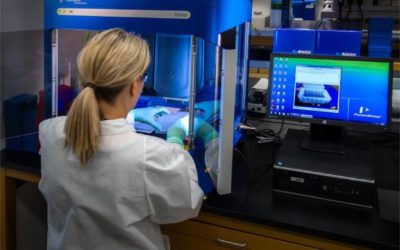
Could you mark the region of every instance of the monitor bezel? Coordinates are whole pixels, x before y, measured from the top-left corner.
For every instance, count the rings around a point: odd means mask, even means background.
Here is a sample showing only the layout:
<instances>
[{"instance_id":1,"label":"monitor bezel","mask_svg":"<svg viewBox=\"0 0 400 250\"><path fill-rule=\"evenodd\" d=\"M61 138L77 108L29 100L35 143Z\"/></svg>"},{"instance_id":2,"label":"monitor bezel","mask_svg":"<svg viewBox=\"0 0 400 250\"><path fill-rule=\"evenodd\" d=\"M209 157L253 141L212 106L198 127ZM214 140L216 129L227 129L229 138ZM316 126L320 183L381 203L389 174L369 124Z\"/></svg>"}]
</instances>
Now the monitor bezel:
<instances>
[{"instance_id":1,"label":"monitor bezel","mask_svg":"<svg viewBox=\"0 0 400 250\"><path fill-rule=\"evenodd\" d=\"M305 54L276 53L275 53L271 53L270 59L269 76L269 81L267 94L268 98L267 107L267 112L266 116L270 118L282 120L287 120L305 123L325 125L330 125L354 128L367 129L377 131L382 131L386 130L390 127L392 111L392 99L393 69L393 59L389 58L380 58L362 57L325 55ZM383 62L389 63L389 82L387 112L387 116L386 125L383 126L375 124L351 121L338 120L330 119L308 118L302 118L290 116L276 115L270 115L271 97L272 89L270 83L272 83L273 62L275 57L303 58L318 59L344 60L347 61L360 61Z\"/></svg>"}]
</instances>

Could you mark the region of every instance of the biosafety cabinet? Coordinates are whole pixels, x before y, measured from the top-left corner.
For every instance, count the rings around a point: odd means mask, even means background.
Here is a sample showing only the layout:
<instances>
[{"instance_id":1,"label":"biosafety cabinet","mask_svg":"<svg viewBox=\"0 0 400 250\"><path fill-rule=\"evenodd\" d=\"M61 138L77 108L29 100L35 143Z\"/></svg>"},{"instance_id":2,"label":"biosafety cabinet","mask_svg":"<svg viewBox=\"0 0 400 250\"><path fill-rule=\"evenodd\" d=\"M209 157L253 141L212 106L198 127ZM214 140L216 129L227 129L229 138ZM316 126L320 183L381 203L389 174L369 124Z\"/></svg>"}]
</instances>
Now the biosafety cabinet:
<instances>
[{"instance_id":1,"label":"biosafety cabinet","mask_svg":"<svg viewBox=\"0 0 400 250\"><path fill-rule=\"evenodd\" d=\"M188 134L186 140L186 148L194 158L198 171L200 184L206 194L215 187L219 194L230 194L233 148L240 138L238 126L245 119L251 11L251 0L156 0L152 1L142 0L44 0L44 84L29 93L21 92L6 98L3 103L6 149L10 151L37 153L40 146L37 139L37 131L39 122L44 119L67 114L73 100L84 83L80 82L76 64L77 55L91 37L105 29L118 27L147 39L151 52L151 62L147 71L148 79L136 108L155 107L162 107L169 111L155 114L155 118L160 127L156 129L151 125L137 121L131 122L136 131L165 139L168 128L179 119L187 117ZM200 140L194 136L196 121L200 119L212 125L218 134L217 140L206 148Z\"/></svg>"}]
</instances>

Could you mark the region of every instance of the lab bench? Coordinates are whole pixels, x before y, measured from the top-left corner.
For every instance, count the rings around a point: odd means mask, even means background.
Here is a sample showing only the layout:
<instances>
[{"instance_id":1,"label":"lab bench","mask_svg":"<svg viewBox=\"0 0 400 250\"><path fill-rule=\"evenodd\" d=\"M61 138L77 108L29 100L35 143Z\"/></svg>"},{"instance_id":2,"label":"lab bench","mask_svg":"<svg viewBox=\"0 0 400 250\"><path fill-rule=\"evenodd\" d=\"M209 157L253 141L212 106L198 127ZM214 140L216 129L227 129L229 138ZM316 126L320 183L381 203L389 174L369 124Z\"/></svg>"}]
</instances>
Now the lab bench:
<instances>
[{"instance_id":1,"label":"lab bench","mask_svg":"<svg viewBox=\"0 0 400 250\"><path fill-rule=\"evenodd\" d=\"M198 217L181 223L162 226L162 231L170 237L171 249L256 249L399 249L399 224L381 219L379 215L378 205L376 200L373 209L364 209L311 199L292 196L275 194L272 190L272 163L277 147L271 144L258 144L253 138L248 137L235 148L232 185L232 194L220 196L215 193L208 194ZM15 250L15 200L16 188L21 181L37 183L40 179L39 156L18 155L3 150L0 172L0 212L1 216L0 239L0 250ZM376 151L377 157L384 157L388 154L393 154L387 148ZM398 183L398 175L385 176L394 182ZM375 166L383 171L382 166ZM377 181L376 186L382 185Z\"/></svg>"}]
</instances>

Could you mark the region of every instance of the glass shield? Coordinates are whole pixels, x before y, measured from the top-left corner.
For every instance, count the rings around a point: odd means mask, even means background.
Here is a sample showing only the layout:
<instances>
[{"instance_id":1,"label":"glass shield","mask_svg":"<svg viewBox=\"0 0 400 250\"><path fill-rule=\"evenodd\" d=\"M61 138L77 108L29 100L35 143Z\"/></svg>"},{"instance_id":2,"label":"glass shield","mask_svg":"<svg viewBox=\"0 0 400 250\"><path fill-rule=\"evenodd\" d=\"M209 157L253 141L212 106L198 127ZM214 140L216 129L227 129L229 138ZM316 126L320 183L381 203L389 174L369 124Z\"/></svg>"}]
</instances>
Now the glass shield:
<instances>
[{"instance_id":1,"label":"glass shield","mask_svg":"<svg viewBox=\"0 0 400 250\"><path fill-rule=\"evenodd\" d=\"M245 34L245 26L239 26L221 35L220 44L214 44L200 38L195 38L190 35L160 34L154 33L139 35L148 41L151 54L151 62L147 70L145 80L143 92L136 105L128 114L127 121L136 132L158 137L181 145L190 152L196 164L200 185L205 193L211 192L215 186L219 193L229 193L233 148L240 138L239 134L236 129L244 117L247 76L247 62ZM51 55L53 64L52 71L52 96L51 109L54 116L67 114L73 100L80 90L81 84L76 66L76 58L79 52L91 37L95 35L97 31L71 30L54 30L52 34L53 48ZM182 131L178 137L173 131L177 128Z\"/></svg>"},{"instance_id":2,"label":"glass shield","mask_svg":"<svg viewBox=\"0 0 400 250\"><path fill-rule=\"evenodd\" d=\"M26 8L16 8L11 2L2 4L2 24L0 36L0 84L1 88L0 115L1 119L0 132L0 148L2 151L2 161L11 161L19 165L25 165L31 167L38 167L40 163L38 155L39 146L38 133L38 125L43 118L44 114L44 94L43 90L44 82L44 62L43 58L45 54L43 43L43 17L39 15L40 9L44 6L33 3L27 3Z\"/></svg>"},{"instance_id":3,"label":"glass shield","mask_svg":"<svg viewBox=\"0 0 400 250\"><path fill-rule=\"evenodd\" d=\"M217 54L218 58L217 63L217 92L215 100L214 110L219 110L219 120L216 127L218 132L218 137L205 146L205 163L206 169L216 189L219 194L226 194L231 192L232 160L234 147L239 141L241 137L239 126L245 119L248 71L249 25L248 23L240 25L220 35L220 45L217 49Z\"/></svg>"},{"instance_id":4,"label":"glass shield","mask_svg":"<svg viewBox=\"0 0 400 250\"><path fill-rule=\"evenodd\" d=\"M163 138L171 142L182 143L185 149L189 150L196 164L200 185L205 193L213 191L213 185L206 169L205 158L206 149L214 145L212 141L217 142L219 133L221 85L216 83L217 45L190 35L155 34L144 36L152 49L152 62L148 72L149 77L142 95L137 105L128 116L127 120L132 123L136 131ZM170 140L176 136L172 131L177 128L182 129L184 135L181 141Z\"/></svg>"}]
</instances>

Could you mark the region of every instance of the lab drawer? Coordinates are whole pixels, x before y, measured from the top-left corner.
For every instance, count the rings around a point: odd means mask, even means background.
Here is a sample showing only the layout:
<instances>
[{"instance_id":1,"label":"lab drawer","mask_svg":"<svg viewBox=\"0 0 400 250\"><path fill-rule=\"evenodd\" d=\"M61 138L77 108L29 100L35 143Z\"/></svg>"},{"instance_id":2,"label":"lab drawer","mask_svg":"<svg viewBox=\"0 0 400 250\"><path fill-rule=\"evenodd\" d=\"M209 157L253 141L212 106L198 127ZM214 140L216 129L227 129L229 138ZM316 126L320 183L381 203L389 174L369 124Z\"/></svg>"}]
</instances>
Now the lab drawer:
<instances>
[{"instance_id":1,"label":"lab drawer","mask_svg":"<svg viewBox=\"0 0 400 250\"><path fill-rule=\"evenodd\" d=\"M186 222L174 225L167 225L163 226L163 233L170 237L171 250L190 249L215 249L217 250L222 249L251 249L255 250L274 249L297 250L304 250L317 249L285 241L243 232L203 223L192 221L188 221Z\"/></svg>"}]
</instances>

